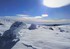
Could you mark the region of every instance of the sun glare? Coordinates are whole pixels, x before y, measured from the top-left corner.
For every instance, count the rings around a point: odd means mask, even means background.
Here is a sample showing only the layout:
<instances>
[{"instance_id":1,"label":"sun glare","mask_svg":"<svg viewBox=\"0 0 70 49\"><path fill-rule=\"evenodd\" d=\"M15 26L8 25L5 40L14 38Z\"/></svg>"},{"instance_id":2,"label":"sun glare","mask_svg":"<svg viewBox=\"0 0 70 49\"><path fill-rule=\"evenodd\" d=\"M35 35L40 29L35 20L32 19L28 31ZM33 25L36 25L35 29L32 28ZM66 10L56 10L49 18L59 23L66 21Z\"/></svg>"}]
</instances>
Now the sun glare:
<instances>
[{"instance_id":1,"label":"sun glare","mask_svg":"<svg viewBox=\"0 0 70 49\"><path fill-rule=\"evenodd\" d=\"M68 5L69 3L70 5L70 0L43 0L43 5L48 6L46 7L57 8Z\"/></svg>"}]
</instances>

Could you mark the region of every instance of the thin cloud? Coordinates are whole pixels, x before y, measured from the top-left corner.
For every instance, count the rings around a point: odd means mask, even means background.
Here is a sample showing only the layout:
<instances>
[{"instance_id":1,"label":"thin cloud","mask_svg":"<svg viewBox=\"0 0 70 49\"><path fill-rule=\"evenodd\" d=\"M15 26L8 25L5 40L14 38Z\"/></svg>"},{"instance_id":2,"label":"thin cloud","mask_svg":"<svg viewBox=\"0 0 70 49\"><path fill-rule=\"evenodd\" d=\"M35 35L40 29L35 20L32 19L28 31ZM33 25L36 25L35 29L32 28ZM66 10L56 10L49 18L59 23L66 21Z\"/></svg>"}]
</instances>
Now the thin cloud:
<instances>
[{"instance_id":1,"label":"thin cloud","mask_svg":"<svg viewBox=\"0 0 70 49\"><path fill-rule=\"evenodd\" d=\"M66 19L61 19L55 20L53 19L49 20L41 19L49 16L47 14L43 14L40 16L36 16L32 17L28 15L20 15L19 13L18 18L19 16L18 20L22 20L23 22L23 20L29 22L33 22L46 23L65 23L70 22L69 18L68 20Z\"/></svg>"},{"instance_id":2,"label":"thin cloud","mask_svg":"<svg viewBox=\"0 0 70 49\"><path fill-rule=\"evenodd\" d=\"M25 17L26 16L30 16L28 15L18 14L15 16Z\"/></svg>"},{"instance_id":3,"label":"thin cloud","mask_svg":"<svg viewBox=\"0 0 70 49\"><path fill-rule=\"evenodd\" d=\"M48 17L48 14L43 14L40 16L38 16L34 17L39 19L40 18Z\"/></svg>"},{"instance_id":4,"label":"thin cloud","mask_svg":"<svg viewBox=\"0 0 70 49\"><path fill-rule=\"evenodd\" d=\"M54 24L58 23L56 24L61 23L70 23L70 19L60 19L56 20L54 19L46 20L48 19L44 20L46 19L41 19L30 17L20 17L14 16L16 17L12 16L4 16L6 17L2 17L8 20L19 21L30 22L28 23L32 22L30 23L36 23L49 24Z\"/></svg>"},{"instance_id":5,"label":"thin cloud","mask_svg":"<svg viewBox=\"0 0 70 49\"><path fill-rule=\"evenodd\" d=\"M48 14L42 14L42 17L48 17Z\"/></svg>"},{"instance_id":6,"label":"thin cloud","mask_svg":"<svg viewBox=\"0 0 70 49\"><path fill-rule=\"evenodd\" d=\"M48 17L48 14L43 14L40 16L36 16L32 17L28 15L18 14L16 15L27 19L41 19L45 17Z\"/></svg>"}]
</instances>

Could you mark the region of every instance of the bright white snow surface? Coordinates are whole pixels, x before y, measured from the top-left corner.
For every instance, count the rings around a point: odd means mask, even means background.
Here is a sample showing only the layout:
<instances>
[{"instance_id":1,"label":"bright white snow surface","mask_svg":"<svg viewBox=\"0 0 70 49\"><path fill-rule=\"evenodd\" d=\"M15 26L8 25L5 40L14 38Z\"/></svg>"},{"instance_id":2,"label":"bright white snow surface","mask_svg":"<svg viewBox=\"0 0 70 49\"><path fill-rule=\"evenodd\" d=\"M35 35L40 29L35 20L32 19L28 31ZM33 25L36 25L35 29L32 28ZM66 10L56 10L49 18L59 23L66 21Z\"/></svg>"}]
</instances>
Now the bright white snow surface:
<instances>
[{"instance_id":1,"label":"bright white snow surface","mask_svg":"<svg viewBox=\"0 0 70 49\"><path fill-rule=\"evenodd\" d=\"M53 30L49 29L50 27L50 26L41 26L34 30L29 30L28 28L26 29L21 29L21 31L19 31L19 33L21 36L20 37L20 41L15 44L11 49L70 49L70 25L64 25L60 26L51 26L51 28L53 28ZM4 25L0 25L0 33L2 33L7 30L8 30L11 25L13 22L11 21L9 22L5 22ZM60 32L59 28L60 28L65 31L61 32ZM31 47L25 46L27 45L31 45ZM30 26L30 24L27 24L27 26ZM3 19L2 22L0 23L3 23Z\"/></svg>"}]
</instances>

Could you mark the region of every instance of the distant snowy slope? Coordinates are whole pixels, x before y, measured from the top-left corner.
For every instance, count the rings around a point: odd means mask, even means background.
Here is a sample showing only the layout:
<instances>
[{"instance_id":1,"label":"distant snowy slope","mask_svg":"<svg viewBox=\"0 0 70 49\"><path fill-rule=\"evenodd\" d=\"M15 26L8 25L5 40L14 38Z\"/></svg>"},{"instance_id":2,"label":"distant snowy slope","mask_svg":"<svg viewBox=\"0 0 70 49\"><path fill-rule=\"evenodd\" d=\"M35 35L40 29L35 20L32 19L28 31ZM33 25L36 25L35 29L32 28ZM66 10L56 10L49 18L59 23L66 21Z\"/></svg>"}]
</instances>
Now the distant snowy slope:
<instances>
[{"instance_id":1,"label":"distant snowy slope","mask_svg":"<svg viewBox=\"0 0 70 49\"><path fill-rule=\"evenodd\" d=\"M23 28L22 31L21 31L23 36L21 37L21 40L12 49L16 49L17 46L17 49L20 49L20 48L22 49L21 47L25 47L25 48L23 48L24 49L26 48L26 49L34 49L32 47L36 48L36 49L70 49L70 31L67 28L66 26L59 26L59 27L56 26L54 30L50 30L50 29L39 28L34 30L28 30L27 28L25 31ZM65 32L60 32L59 28L61 28L61 29L64 28L63 30L65 30ZM24 44L26 44L26 45L31 45L31 47L27 47ZM67 30L68 32L66 32ZM20 48L19 47L20 46ZM70 26L70 25L69 25ZM46 26L45 27L46 27ZM54 28L54 27L53 27ZM66 28L66 29L65 28ZM21 46L20 45L21 45ZM23 46L22 46L23 45Z\"/></svg>"}]
</instances>

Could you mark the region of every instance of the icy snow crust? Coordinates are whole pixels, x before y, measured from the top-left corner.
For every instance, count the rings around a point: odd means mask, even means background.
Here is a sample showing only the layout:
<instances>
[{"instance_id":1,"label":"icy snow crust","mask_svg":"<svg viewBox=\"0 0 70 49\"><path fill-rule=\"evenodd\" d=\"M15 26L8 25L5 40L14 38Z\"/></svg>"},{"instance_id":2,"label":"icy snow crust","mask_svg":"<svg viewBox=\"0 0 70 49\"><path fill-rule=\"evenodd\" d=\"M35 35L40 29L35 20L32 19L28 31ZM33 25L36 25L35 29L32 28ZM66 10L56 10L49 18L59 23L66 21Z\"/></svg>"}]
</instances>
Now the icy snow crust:
<instances>
[{"instance_id":1,"label":"icy snow crust","mask_svg":"<svg viewBox=\"0 0 70 49\"><path fill-rule=\"evenodd\" d=\"M28 27L30 27L31 24L27 24L26 23L27 27L28 28L22 29L19 31L18 32L20 35L20 40L10 49L70 49L70 25L56 26L55 27L53 26L49 27L51 26L42 26L35 28L37 29L29 30ZM0 25L0 33L2 34L7 30L8 30L13 23L14 22L8 21L10 22L5 21L7 22L3 23L3 19L1 23L5 24L4 25ZM50 28L54 29L52 30L48 28ZM64 31L61 31L62 30Z\"/></svg>"}]
</instances>

